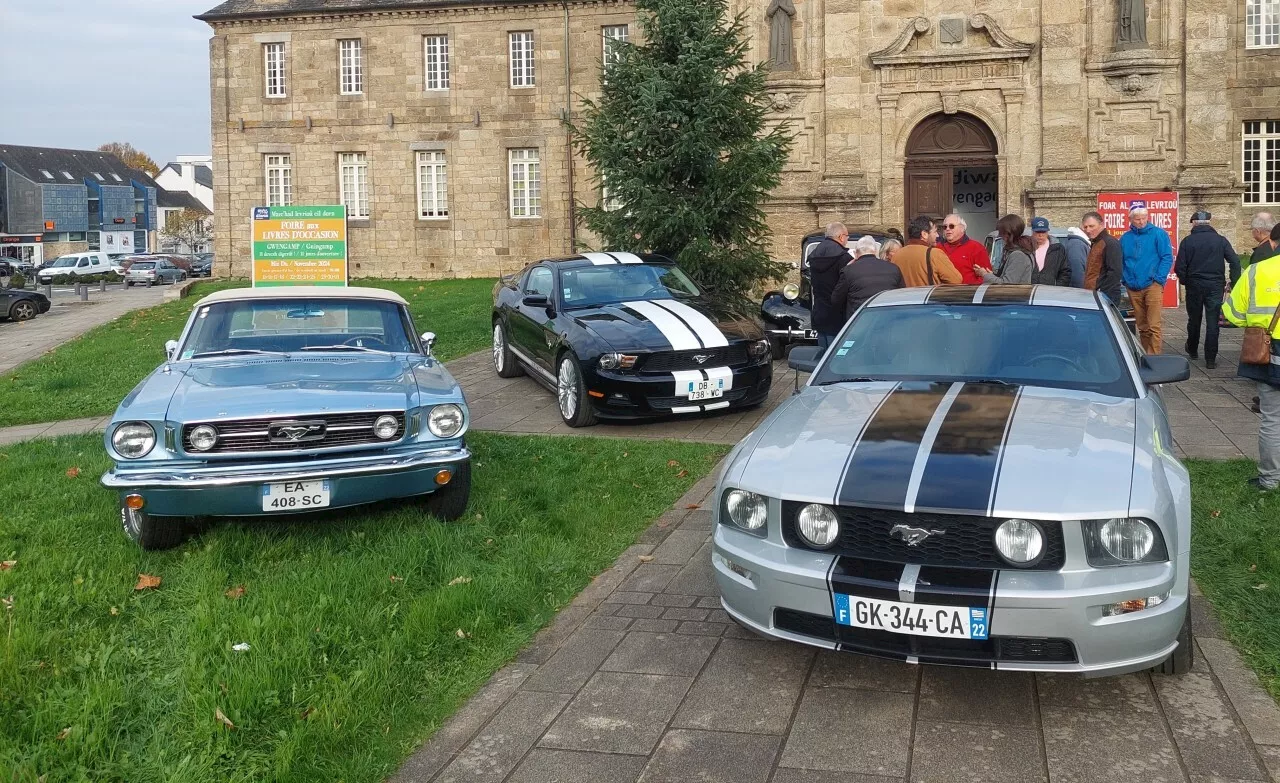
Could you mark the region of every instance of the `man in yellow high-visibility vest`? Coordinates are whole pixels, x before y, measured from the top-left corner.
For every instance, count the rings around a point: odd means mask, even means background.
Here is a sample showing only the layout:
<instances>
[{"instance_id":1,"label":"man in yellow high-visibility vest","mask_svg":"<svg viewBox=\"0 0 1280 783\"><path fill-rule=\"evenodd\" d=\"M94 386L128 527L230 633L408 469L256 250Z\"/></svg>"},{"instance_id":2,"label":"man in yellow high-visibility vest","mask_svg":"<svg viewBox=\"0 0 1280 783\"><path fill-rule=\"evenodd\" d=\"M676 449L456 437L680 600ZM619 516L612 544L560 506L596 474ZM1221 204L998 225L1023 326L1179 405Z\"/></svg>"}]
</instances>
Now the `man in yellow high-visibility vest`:
<instances>
[{"instance_id":1,"label":"man in yellow high-visibility vest","mask_svg":"<svg viewBox=\"0 0 1280 783\"><path fill-rule=\"evenodd\" d=\"M1259 475L1249 482L1261 490L1273 490L1280 486L1280 323L1272 332L1271 362L1267 365L1240 364L1237 375L1256 381L1261 419L1259 430ZM1225 318L1236 326L1269 328L1280 303L1280 255L1250 265L1233 288L1229 300L1223 303L1222 311Z\"/></svg>"}]
</instances>

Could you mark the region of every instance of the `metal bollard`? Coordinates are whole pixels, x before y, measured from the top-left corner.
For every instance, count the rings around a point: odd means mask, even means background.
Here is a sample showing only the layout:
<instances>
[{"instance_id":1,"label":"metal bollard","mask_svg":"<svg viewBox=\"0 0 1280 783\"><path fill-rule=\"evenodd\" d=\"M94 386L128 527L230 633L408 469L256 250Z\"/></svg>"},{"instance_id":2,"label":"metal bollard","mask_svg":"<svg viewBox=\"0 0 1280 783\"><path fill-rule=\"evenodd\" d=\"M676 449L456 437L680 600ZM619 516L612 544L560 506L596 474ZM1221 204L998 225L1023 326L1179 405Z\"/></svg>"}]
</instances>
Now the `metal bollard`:
<instances>
[{"instance_id":1,"label":"metal bollard","mask_svg":"<svg viewBox=\"0 0 1280 783\"><path fill-rule=\"evenodd\" d=\"M105 278L100 279L100 292L107 292L107 282Z\"/></svg>"},{"instance_id":2,"label":"metal bollard","mask_svg":"<svg viewBox=\"0 0 1280 783\"><path fill-rule=\"evenodd\" d=\"M87 302L89 299L89 288L87 284L77 285L81 301Z\"/></svg>"},{"instance_id":3,"label":"metal bollard","mask_svg":"<svg viewBox=\"0 0 1280 783\"><path fill-rule=\"evenodd\" d=\"M52 298L52 283L48 283L44 285L44 293L47 298Z\"/></svg>"},{"instance_id":4,"label":"metal bollard","mask_svg":"<svg viewBox=\"0 0 1280 783\"><path fill-rule=\"evenodd\" d=\"M153 279L148 279L146 282L146 286L147 288L151 288L153 284Z\"/></svg>"}]
</instances>

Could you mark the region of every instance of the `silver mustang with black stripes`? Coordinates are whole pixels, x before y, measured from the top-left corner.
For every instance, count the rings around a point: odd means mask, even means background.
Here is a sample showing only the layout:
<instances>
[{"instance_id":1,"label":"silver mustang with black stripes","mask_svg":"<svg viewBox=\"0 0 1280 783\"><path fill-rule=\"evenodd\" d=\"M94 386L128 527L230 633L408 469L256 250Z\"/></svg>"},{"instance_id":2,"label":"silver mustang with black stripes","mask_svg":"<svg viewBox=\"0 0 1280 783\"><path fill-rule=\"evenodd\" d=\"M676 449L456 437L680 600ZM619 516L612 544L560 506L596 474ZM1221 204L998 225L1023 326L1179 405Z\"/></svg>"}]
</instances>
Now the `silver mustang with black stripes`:
<instances>
[{"instance_id":1,"label":"silver mustang with black stripes","mask_svg":"<svg viewBox=\"0 0 1280 783\"><path fill-rule=\"evenodd\" d=\"M824 355L807 346L791 351L791 367L811 374L807 383L732 451L718 479L713 565L725 609L743 625L763 635L819 646L922 663L1108 675L1154 667L1180 674L1192 665L1192 632L1188 604L1188 563L1191 526L1189 476L1175 455L1159 384L1185 380L1190 368L1182 356L1145 356L1111 303L1089 291L1046 286L907 288L879 294L858 311Z\"/></svg>"},{"instance_id":2,"label":"silver mustang with black stripes","mask_svg":"<svg viewBox=\"0 0 1280 783\"><path fill-rule=\"evenodd\" d=\"M751 304L725 302L704 293L671 261L658 255L591 252L584 255L538 261L516 274L501 278L494 290L492 358L498 376L511 377L526 373L556 393L560 417L573 428L595 424L597 417L623 419L679 415L753 406L767 398L772 380L770 347L762 328L749 314Z\"/></svg>"}]
</instances>

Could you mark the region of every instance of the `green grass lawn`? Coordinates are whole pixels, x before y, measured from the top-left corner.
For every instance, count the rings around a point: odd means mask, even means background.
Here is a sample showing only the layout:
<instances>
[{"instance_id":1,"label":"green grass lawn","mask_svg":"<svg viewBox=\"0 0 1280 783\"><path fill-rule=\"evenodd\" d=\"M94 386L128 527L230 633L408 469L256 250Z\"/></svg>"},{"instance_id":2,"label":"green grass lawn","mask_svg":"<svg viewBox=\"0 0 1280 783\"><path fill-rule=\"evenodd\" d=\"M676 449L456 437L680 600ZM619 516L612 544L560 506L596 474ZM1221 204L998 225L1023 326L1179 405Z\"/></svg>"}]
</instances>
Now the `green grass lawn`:
<instances>
[{"instance_id":1,"label":"green grass lawn","mask_svg":"<svg viewBox=\"0 0 1280 783\"><path fill-rule=\"evenodd\" d=\"M111 414L126 394L164 359L163 343L179 337L188 315L200 297L214 291L246 283L211 282L198 284L187 298L131 313L91 331L36 360L0 376L0 427ZM493 279L460 279L434 282L357 280L359 285L389 289L402 295L409 303L418 330L437 333L436 354L446 360L479 350L489 345ZM40 328L38 319L23 328Z\"/></svg>"},{"instance_id":2,"label":"green grass lawn","mask_svg":"<svg viewBox=\"0 0 1280 783\"><path fill-rule=\"evenodd\" d=\"M1256 474L1256 465L1250 461L1211 462L1194 460L1187 463L1192 476L1193 500L1192 574L1213 605L1228 634L1273 696L1280 699L1280 491L1261 493L1244 483Z\"/></svg>"},{"instance_id":3,"label":"green grass lawn","mask_svg":"<svg viewBox=\"0 0 1280 783\"><path fill-rule=\"evenodd\" d=\"M17 563L0 569L0 597L12 596L11 609L0 605L0 769L8 780L179 781L381 781L485 680L727 451L721 447L682 443L474 434L469 437L476 461L471 507L463 521L442 525L405 503L310 518L222 523L181 548L164 553L143 554L120 531L113 497L96 479L109 464L97 435L36 441L0 448L0 559ZM157 589L134 591L140 573L162 578ZM243 584L241 598L225 595ZM220 710L234 730L215 719Z\"/></svg>"}]
</instances>

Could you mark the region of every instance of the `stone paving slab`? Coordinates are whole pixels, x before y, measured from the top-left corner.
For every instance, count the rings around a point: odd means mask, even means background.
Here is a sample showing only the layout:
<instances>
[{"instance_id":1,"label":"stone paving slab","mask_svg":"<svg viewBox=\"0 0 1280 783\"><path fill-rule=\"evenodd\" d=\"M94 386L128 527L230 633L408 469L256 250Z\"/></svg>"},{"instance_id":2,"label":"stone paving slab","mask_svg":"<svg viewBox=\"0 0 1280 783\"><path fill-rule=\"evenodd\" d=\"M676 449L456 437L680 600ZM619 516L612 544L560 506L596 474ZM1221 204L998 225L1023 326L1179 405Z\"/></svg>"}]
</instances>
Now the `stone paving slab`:
<instances>
[{"instance_id":1,"label":"stone paving slab","mask_svg":"<svg viewBox=\"0 0 1280 783\"><path fill-rule=\"evenodd\" d=\"M1280 780L1280 710L1227 641L1203 596L1193 588L1192 605L1198 621L1198 655L1192 673L1180 678L1140 673L1105 679L918 666L762 639L733 623L714 594L709 557L710 527L684 528L686 519L706 519L705 503L714 486L705 477L645 532L646 543L633 546L573 601L512 664L501 671L407 762L395 779L398 783L437 783L470 771L468 780L537 782L762 781L769 783L1064 783L1196 783ZM663 563L647 560L664 551Z\"/></svg>"}]
</instances>

